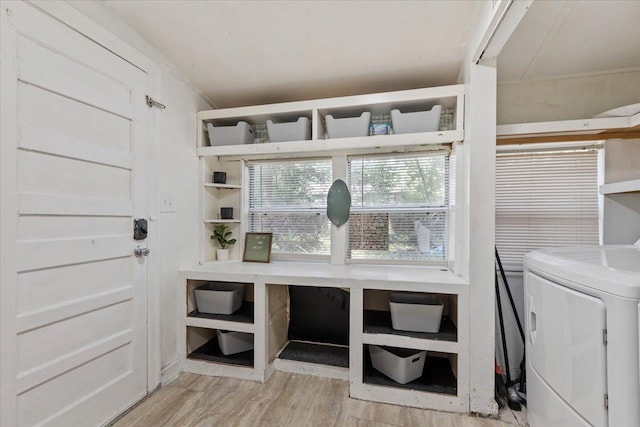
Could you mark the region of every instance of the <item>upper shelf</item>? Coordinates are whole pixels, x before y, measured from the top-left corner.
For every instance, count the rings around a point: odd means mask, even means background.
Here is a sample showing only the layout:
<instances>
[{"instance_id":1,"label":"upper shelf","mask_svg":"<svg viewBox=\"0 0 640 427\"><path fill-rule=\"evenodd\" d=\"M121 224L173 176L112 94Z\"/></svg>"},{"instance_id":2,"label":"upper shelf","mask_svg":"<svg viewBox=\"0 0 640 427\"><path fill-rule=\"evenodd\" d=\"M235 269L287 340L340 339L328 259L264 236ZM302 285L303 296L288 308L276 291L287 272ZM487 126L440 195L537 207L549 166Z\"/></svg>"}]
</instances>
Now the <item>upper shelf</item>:
<instances>
[{"instance_id":1,"label":"upper shelf","mask_svg":"<svg viewBox=\"0 0 640 427\"><path fill-rule=\"evenodd\" d=\"M463 118L464 104L464 85L449 86L314 100L203 111L197 113L199 128L197 150L198 156L254 156L277 155L297 153L332 153L365 149L395 150L402 147L452 143L464 140ZM328 139L326 132L325 117L330 114L337 118L358 116L365 111L372 113L372 123L390 123L390 111L399 108L403 113L429 110L434 105L442 105L443 111L441 125L439 131L408 134L397 134ZM300 115L309 118L311 123L311 140L271 143L266 143L266 121L285 122L295 121ZM253 126L255 131L254 144L210 146L206 126L207 122L217 126L225 126L234 125L239 121L244 121Z\"/></svg>"},{"instance_id":2,"label":"upper shelf","mask_svg":"<svg viewBox=\"0 0 640 427\"><path fill-rule=\"evenodd\" d=\"M616 139L620 138L625 139L640 138L640 113L627 117L614 117L574 120L515 124L497 126L497 144L505 144L560 142Z\"/></svg>"},{"instance_id":3,"label":"upper shelf","mask_svg":"<svg viewBox=\"0 0 640 427\"><path fill-rule=\"evenodd\" d=\"M280 154L299 153L330 152L334 153L347 150L386 147L397 147L439 144L458 142L464 140L464 132L460 129L459 130L445 131L409 134L368 136L362 137L331 139L322 139L274 143L267 143L240 145L212 146L205 146L197 149L197 156L230 156Z\"/></svg>"}]
</instances>

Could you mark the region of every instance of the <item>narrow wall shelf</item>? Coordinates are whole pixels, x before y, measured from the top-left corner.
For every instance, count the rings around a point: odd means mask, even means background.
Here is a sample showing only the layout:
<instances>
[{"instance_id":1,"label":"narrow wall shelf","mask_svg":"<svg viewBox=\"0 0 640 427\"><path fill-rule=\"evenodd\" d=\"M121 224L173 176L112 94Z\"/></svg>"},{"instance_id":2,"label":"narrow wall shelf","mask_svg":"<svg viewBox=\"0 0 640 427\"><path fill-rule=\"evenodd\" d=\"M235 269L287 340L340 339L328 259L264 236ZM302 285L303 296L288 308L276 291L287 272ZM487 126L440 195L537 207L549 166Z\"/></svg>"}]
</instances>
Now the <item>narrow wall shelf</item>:
<instances>
[{"instance_id":1,"label":"narrow wall shelf","mask_svg":"<svg viewBox=\"0 0 640 427\"><path fill-rule=\"evenodd\" d=\"M247 323L214 319L202 317L195 317L190 315L186 317L185 322L186 326L210 329L216 329L233 331L237 332L252 333L256 331L253 323Z\"/></svg>"},{"instance_id":2,"label":"narrow wall shelf","mask_svg":"<svg viewBox=\"0 0 640 427\"><path fill-rule=\"evenodd\" d=\"M227 189L241 189L243 185L227 184L208 183L204 183L204 187L210 188Z\"/></svg>"},{"instance_id":3,"label":"narrow wall shelf","mask_svg":"<svg viewBox=\"0 0 640 427\"><path fill-rule=\"evenodd\" d=\"M231 220L225 219L206 219L205 218L204 223L214 224L225 223L241 223L241 220L237 219L229 219Z\"/></svg>"},{"instance_id":4,"label":"narrow wall shelf","mask_svg":"<svg viewBox=\"0 0 640 427\"><path fill-rule=\"evenodd\" d=\"M617 138L628 139L640 138L640 113L629 117L615 117L529 123L511 124L497 126L497 145L512 144L560 142L615 139Z\"/></svg>"},{"instance_id":5,"label":"narrow wall shelf","mask_svg":"<svg viewBox=\"0 0 640 427\"><path fill-rule=\"evenodd\" d=\"M611 194L615 194L633 192L640 192L640 179L631 180L611 183L600 186L600 194L604 195Z\"/></svg>"}]
</instances>

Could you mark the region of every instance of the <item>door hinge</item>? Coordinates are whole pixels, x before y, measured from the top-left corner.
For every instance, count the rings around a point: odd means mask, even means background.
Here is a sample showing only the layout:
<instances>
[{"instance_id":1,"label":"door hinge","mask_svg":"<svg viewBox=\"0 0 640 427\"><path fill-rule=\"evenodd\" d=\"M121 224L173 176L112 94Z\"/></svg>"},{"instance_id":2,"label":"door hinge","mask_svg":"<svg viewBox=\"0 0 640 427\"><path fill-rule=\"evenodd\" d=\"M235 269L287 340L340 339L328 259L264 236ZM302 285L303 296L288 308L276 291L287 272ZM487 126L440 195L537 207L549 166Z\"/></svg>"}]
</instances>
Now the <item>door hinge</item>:
<instances>
[{"instance_id":1,"label":"door hinge","mask_svg":"<svg viewBox=\"0 0 640 427\"><path fill-rule=\"evenodd\" d=\"M608 336L607 329L603 329L603 344L606 345L607 345L608 341Z\"/></svg>"},{"instance_id":2,"label":"door hinge","mask_svg":"<svg viewBox=\"0 0 640 427\"><path fill-rule=\"evenodd\" d=\"M150 107L150 108L155 107L162 109L165 109L166 107L165 105L155 100L151 97L149 95L145 95L146 104Z\"/></svg>"},{"instance_id":3,"label":"door hinge","mask_svg":"<svg viewBox=\"0 0 640 427\"><path fill-rule=\"evenodd\" d=\"M604 406L605 410L608 410L609 408L609 403L608 394L605 394L604 397Z\"/></svg>"}]
</instances>

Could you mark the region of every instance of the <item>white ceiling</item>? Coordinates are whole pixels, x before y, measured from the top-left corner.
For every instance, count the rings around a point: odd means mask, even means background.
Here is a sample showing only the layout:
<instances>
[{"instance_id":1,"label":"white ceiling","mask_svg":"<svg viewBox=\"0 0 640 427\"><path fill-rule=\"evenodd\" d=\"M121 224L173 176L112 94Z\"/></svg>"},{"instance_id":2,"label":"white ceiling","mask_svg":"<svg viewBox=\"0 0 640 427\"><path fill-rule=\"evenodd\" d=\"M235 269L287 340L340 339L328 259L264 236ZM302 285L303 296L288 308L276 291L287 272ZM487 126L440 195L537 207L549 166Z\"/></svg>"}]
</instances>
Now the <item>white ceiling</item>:
<instances>
[{"instance_id":1,"label":"white ceiling","mask_svg":"<svg viewBox=\"0 0 640 427\"><path fill-rule=\"evenodd\" d=\"M187 1L139 1L105 0L104 4L145 37L218 107L224 107L268 103L452 84L456 82L465 52L466 44L478 7L474 1Z\"/></svg>"},{"instance_id":2,"label":"white ceiling","mask_svg":"<svg viewBox=\"0 0 640 427\"><path fill-rule=\"evenodd\" d=\"M600 74L607 72L633 70L640 69L640 0L608 0L604 1L588 0L558 0L554 1L536 0L532 5L500 54L498 60L498 78L501 83L543 79L565 76Z\"/></svg>"}]
</instances>

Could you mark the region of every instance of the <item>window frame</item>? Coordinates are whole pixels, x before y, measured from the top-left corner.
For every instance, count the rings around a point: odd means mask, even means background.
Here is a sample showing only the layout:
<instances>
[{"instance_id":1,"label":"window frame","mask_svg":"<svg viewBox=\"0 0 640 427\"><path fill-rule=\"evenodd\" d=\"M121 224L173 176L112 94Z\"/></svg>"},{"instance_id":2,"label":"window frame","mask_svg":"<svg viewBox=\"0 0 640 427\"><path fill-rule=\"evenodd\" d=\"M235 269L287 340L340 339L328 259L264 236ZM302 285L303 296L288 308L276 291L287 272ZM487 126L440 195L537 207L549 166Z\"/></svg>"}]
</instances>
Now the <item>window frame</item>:
<instances>
[{"instance_id":1,"label":"window frame","mask_svg":"<svg viewBox=\"0 0 640 427\"><path fill-rule=\"evenodd\" d=\"M373 207L362 207L360 212L367 213L416 213L446 212L443 237L445 249L444 260L432 260L369 258L352 258L348 256L349 237L347 232L344 243L344 264L402 265L431 266L449 267L452 257L453 249L451 245L452 240L450 233L452 229L451 218L451 184L452 179L451 172L451 149L447 147L439 147L439 149L406 153L374 153L354 154L346 156L346 166L345 171L346 181L349 186L349 160L356 158L364 158L393 159L404 158L409 159L413 157L444 156L445 191L443 204L424 207L395 207L387 205L383 208Z\"/></svg>"},{"instance_id":2,"label":"window frame","mask_svg":"<svg viewBox=\"0 0 640 427\"><path fill-rule=\"evenodd\" d=\"M308 208L274 209L270 210L266 209L252 209L250 205L251 191L251 187L250 170L252 165L261 164L269 164L289 162L322 161L328 161L331 167L330 179L333 183L333 168L332 157L315 157L273 158L263 159L247 160L245 164L246 188L246 195L243 209L246 213L245 217L247 222L246 228L248 232L255 231L251 229L251 214L263 212L282 212L291 213L295 212L316 213L326 216L326 207L322 208ZM331 224L329 223L330 228L329 233L330 245L329 254L280 253L272 251L271 259L277 261L317 262L325 262L330 261L333 246L331 236ZM276 234L274 232L274 241Z\"/></svg>"},{"instance_id":3,"label":"window frame","mask_svg":"<svg viewBox=\"0 0 640 427\"><path fill-rule=\"evenodd\" d=\"M410 212L446 212L444 235L445 253L444 259L440 260L382 259L353 259L348 257L348 223L340 227L335 227L330 222L330 251L329 255L305 254L292 254L272 252L272 260L277 261L304 262L315 262L335 264L390 265L420 266L431 267L452 268L455 251L455 219L454 215L455 207L454 193L456 176L451 174L456 172L451 162L456 158L452 145L442 145L428 149L394 152L382 152L366 150L352 150L342 151L329 156L313 156L263 157L252 159L246 159L243 209L243 218L247 223L246 230L251 232L251 213L256 211L250 210L250 183L249 172L252 164L321 160L328 160L331 164L331 183L340 178L347 183L349 172L348 159L360 157L386 157L390 158L407 157L422 157L432 155L445 155L445 201L443 205L433 206L426 209L422 208L409 209ZM408 211L405 207L395 211ZM326 216L326 208L322 213Z\"/></svg>"}]
</instances>

